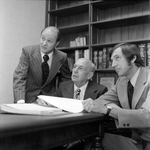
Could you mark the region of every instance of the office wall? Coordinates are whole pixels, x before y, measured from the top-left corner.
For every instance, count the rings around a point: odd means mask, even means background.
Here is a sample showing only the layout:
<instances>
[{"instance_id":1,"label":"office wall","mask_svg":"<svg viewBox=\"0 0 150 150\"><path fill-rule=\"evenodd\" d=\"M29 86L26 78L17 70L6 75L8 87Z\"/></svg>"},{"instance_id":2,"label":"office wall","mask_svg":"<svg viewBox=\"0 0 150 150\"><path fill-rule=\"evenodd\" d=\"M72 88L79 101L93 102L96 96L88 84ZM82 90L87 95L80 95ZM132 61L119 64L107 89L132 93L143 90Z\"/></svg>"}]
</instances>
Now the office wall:
<instances>
[{"instance_id":1,"label":"office wall","mask_svg":"<svg viewBox=\"0 0 150 150\"><path fill-rule=\"evenodd\" d=\"M45 26L45 0L0 0L0 104L5 103L12 103L13 101L13 97L12 82L14 69L15 69L18 63L21 52L23 46L40 43L39 42L40 32Z\"/></svg>"}]
</instances>

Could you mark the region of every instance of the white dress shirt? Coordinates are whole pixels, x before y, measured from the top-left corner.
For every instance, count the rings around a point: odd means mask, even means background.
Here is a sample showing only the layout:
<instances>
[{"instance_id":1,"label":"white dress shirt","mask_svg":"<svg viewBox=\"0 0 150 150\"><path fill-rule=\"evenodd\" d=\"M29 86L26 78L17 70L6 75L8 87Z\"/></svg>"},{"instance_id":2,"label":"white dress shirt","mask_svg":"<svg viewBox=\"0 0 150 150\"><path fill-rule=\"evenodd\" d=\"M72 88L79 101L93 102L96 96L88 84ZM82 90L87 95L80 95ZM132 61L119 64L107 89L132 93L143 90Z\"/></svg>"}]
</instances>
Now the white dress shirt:
<instances>
[{"instance_id":1,"label":"white dress shirt","mask_svg":"<svg viewBox=\"0 0 150 150\"><path fill-rule=\"evenodd\" d=\"M46 55L48 55L49 56L49 60L47 62L49 66L50 69L52 61L53 56L53 52L52 52ZM43 56L45 55L42 51L41 54L41 58L43 63L44 61Z\"/></svg>"},{"instance_id":2,"label":"white dress shirt","mask_svg":"<svg viewBox=\"0 0 150 150\"><path fill-rule=\"evenodd\" d=\"M81 90L80 95L80 100L83 100L84 98L86 87L87 89L88 81L86 84L79 88ZM74 83L74 95L75 93L75 92L78 88Z\"/></svg>"}]
</instances>

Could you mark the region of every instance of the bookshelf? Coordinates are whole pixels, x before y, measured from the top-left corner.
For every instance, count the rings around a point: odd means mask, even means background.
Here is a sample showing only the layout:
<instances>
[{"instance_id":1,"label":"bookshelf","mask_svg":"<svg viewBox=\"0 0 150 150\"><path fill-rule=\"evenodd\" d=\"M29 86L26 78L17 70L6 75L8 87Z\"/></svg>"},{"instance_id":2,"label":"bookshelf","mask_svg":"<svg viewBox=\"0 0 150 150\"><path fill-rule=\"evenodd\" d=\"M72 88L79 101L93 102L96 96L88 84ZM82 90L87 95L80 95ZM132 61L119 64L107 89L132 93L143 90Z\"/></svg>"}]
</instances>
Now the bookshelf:
<instances>
[{"instance_id":1,"label":"bookshelf","mask_svg":"<svg viewBox=\"0 0 150 150\"><path fill-rule=\"evenodd\" d=\"M116 72L111 67L111 63L108 58L108 52L112 47L118 43L123 42L131 42L137 44L141 50L141 54L145 63L145 65L150 66L150 4L150 0L114 0L115 1L107 0L80 0L74 1L64 0L66 1L58 0L46 0L46 26L54 25L58 27L61 33L61 39L59 44L58 49L67 53L71 63L75 62L77 55L86 52L86 54L82 54L81 58L82 57L86 56L90 59L95 63L97 67L93 80L100 83L100 77L115 77L115 83L118 78ZM76 39L80 39L78 38L83 37L84 44L78 44ZM103 60L105 56L106 60Z\"/></svg>"}]
</instances>

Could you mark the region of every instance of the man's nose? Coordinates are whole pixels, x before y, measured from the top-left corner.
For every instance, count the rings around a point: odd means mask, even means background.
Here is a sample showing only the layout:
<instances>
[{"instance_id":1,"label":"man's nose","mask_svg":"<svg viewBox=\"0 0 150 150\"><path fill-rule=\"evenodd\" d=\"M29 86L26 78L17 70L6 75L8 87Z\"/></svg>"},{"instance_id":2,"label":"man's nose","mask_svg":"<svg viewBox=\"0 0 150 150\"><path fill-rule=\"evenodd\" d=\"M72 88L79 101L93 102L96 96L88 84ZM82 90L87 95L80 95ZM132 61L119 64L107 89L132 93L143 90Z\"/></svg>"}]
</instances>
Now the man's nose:
<instances>
[{"instance_id":1,"label":"man's nose","mask_svg":"<svg viewBox=\"0 0 150 150\"><path fill-rule=\"evenodd\" d=\"M47 41L45 39L43 42L43 45L46 45L47 43Z\"/></svg>"},{"instance_id":2,"label":"man's nose","mask_svg":"<svg viewBox=\"0 0 150 150\"><path fill-rule=\"evenodd\" d=\"M77 72L78 70L78 68L74 68L74 72Z\"/></svg>"},{"instance_id":3,"label":"man's nose","mask_svg":"<svg viewBox=\"0 0 150 150\"><path fill-rule=\"evenodd\" d=\"M112 61L112 67L114 68L116 66L116 62L114 61Z\"/></svg>"}]
</instances>

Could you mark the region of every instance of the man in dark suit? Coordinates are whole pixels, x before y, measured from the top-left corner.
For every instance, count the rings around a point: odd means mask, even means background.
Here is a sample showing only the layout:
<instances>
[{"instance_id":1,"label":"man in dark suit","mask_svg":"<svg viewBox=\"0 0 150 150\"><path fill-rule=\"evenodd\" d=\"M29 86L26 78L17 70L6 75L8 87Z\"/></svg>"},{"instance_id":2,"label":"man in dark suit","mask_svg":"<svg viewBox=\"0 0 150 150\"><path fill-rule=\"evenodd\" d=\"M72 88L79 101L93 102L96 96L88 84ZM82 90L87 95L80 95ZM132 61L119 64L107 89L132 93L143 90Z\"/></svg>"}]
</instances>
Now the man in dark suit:
<instances>
[{"instance_id":1,"label":"man in dark suit","mask_svg":"<svg viewBox=\"0 0 150 150\"><path fill-rule=\"evenodd\" d=\"M89 98L95 99L104 94L108 89L104 85L98 84L92 81L91 80L92 76L93 77L95 69L95 65L89 59L83 58L81 58L77 60L77 61L74 65L72 71L71 80L63 82L60 83L59 87L53 95L53 96L69 98L78 99L83 100ZM46 105L46 104L42 99L38 99L37 102L42 105ZM79 97L76 97L76 91L78 90L80 91L77 96Z\"/></svg>"},{"instance_id":2,"label":"man in dark suit","mask_svg":"<svg viewBox=\"0 0 150 150\"><path fill-rule=\"evenodd\" d=\"M95 65L88 59L84 58L81 58L77 60L77 61L74 65L73 69L72 70L72 74L71 78L72 80L64 82L61 83L57 91L57 93L55 93L56 96L70 98L77 98L75 97L76 91L76 89L80 89L80 99L83 100L89 98L95 99L97 98L106 92L107 92L107 87L104 86L100 84L98 84L90 80L93 77L95 69Z\"/></svg>"},{"instance_id":3,"label":"man in dark suit","mask_svg":"<svg viewBox=\"0 0 150 150\"><path fill-rule=\"evenodd\" d=\"M88 98L92 98L93 100L104 94L106 91L107 93L107 87L104 86L100 84L94 83L96 82L91 81L92 76L93 77L95 69L95 65L88 59L84 58L81 58L77 60L77 61L74 65L72 70L72 74L71 79L73 80L62 82L60 85L56 93L55 92L55 96L62 97L78 99L83 100ZM91 146L91 142L88 142L92 140L93 139L89 138L81 141L75 141L69 144L62 149L69 150L89 150ZM57 148L54 150L61 150L61 148ZM80 92L76 94L77 89Z\"/></svg>"},{"instance_id":4,"label":"man in dark suit","mask_svg":"<svg viewBox=\"0 0 150 150\"><path fill-rule=\"evenodd\" d=\"M58 75L59 73L59 76L60 82L68 80L70 80L71 73L70 72L67 59L67 54L56 49L56 47L59 43L60 37L60 31L55 27L51 26L46 28L41 32L40 43L41 44L37 45L27 46L22 49L22 52L19 63L16 69L15 70L13 78L13 82L14 102L17 103L31 103L36 101L38 95L44 94L45 95L52 95L56 89L56 83ZM45 79L44 74L46 74L42 72L43 68L42 69L42 64L46 64L47 70L46 68L47 74L46 72L47 76ZM44 59L46 56L47 60L45 61Z\"/></svg>"},{"instance_id":5,"label":"man in dark suit","mask_svg":"<svg viewBox=\"0 0 150 150\"><path fill-rule=\"evenodd\" d=\"M89 98L95 99L104 94L108 90L107 87L104 86L100 84L94 83L96 82L91 81L92 76L93 77L95 69L95 66L93 62L88 59L84 58L81 58L77 60L77 61L74 65L72 70L72 74L71 79L70 81L61 82L59 87L53 96L61 97L70 98L81 100L83 100ZM76 141L69 144L63 148L61 147L53 149L56 150L77 150L75 149L79 150L83 149L87 150L91 146L91 142L89 146L87 141L91 141L91 139L86 139L85 142L81 141ZM40 99L38 99L37 102L42 105L46 105L44 101ZM76 92L76 91L81 91L77 93ZM86 144L83 143L85 143L86 141Z\"/></svg>"}]
</instances>

